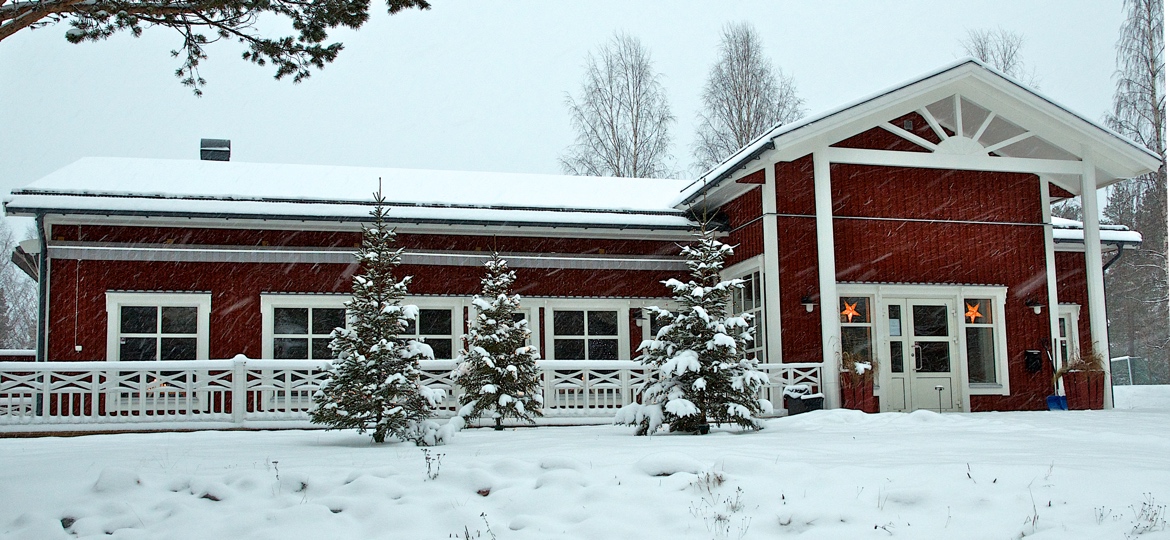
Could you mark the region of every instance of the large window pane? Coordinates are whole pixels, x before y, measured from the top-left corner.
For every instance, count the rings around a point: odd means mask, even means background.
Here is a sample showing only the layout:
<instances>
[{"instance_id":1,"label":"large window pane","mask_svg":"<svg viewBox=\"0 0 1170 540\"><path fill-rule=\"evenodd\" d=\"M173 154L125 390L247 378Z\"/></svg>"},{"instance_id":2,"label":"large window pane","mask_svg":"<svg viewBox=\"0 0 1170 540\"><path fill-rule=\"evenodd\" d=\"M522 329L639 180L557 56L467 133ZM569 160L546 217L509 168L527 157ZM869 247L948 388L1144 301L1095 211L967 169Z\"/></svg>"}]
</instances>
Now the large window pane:
<instances>
[{"instance_id":1,"label":"large window pane","mask_svg":"<svg viewBox=\"0 0 1170 540\"><path fill-rule=\"evenodd\" d=\"M308 308L274 308L274 334L299 334L303 335L308 333Z\"/></svg>"},{"instance_id":2,"label":"large window pane","mask_svg":"<svg viewBox=\"0 0 1170 540\"><path fill-rule=\"evenodd\" d=\"M585 360L585 341L582 339L556 339L554 342L554 357L558 360Z\"/></svg>"},{"instance_id":3,"label":"large window pane","mask_svg":"<svg viewBox=\"0 0 1170 540\"><path fill-rule=\"evenodd\" d=\"M450 335L452 324L452 314L450 309L422 309L419 313L419 335Z\"/></svg>"},{"instance_id":4,"label":"large window pane","mask_svg":"<svg viewBox=\"0 0 1170 540\"><path fill-rule=\"evenodd\" d=\"M275 359L308 359L308 339L302 338L276 338L273 342L273 354Z\"/></svg>"},{"instance_id":5,"label":"large window pane","mask_svg":"<svg viewBox=\"0 0 1170 540\"><path fill-rule=\"evenodd\" d=\"M913 307L914 336L932 337L936 336L940 337L949 335L947 306L943 305L917 305Z\"/></svg>"},{"instance_id":6,"label":"large window pane","mask_svg":"<svg viewBox=\"0 0 1170 540\"><path fill-rule=\"evenodd\" d=\"M158 331L157 322L157 316L158 308L154 306L123 306L121 309L121 327L120 329L122 333L155 333Z\"/></svg>"},{"instance_id":7,"label":"large window pane","mask_svg":"<svg viewBox=\"0 0 1170 540\"><path fill-rule=\"evenodd\" d=\"M843 354L855 354L860 361L869 362L872 360L871 340L871 329L868 327L847 327L841 327L841 334L842 350Z\"/></svg>"},{"instance_id":8,"label":"large window pane","mask_svg":"<svg viewBox=\"0 0 1170 540\"><path fill-rule=\"evenodd\" d=\"M336 357L333 351L329 348L329 344L332 342L332 338L313 338L311 341L312 355L312 359L332 359Z\"/></svg>"},{"instance_id":9,"label":"large window pane","mask_svg":"<svg viewBox=\"0 0 1170 540\"><path fill-rule=\"evenodd\" d=\"M314 308L312 311L312 329L313 333L318 335L329 334L336 328L345 328L345 308Z\"/></svg>"},{"instance_id":10,"label":"large window pane","mask_svg":"<svg viewBox=\"0 0 1170 540\"><path fill-rule=\"evenodd\" d=\"M618 336L617 311L590 311L588 314L588 333L592 336Z\"/></svg>"},{"instance_id":11,"label":"large window pane","mask_svg":"<svg viewBox=\"0 0 1170 540\"><path fill-rule=\"evenodd\" d=\"M197 338L171 338L163 337L161 340L161 349L160 354L161 360L192 360L196 358L197 350Z\"/></svg>"},{"instance_id":12,"label":"large window pane","mask_svg":"<svg viewBox=\"0 0 1170 540\"><path fill-rule=\"evenodd\" d=\"M553 312L553 331L554 335L565 336L573 335L580 336L586 335L584 326L585 316L583 311L560 311L558 310Z\"/></svg>"},{"instance_id":13,"label":"large window pane","mask_svg":"<svg viewBox=\"0 0 1170 540\"><path fill-rule=\"evenodd\" d=\"M427 338L425 343L432 348L435 359L452 359L452 339Z\"/></svg>"},{"instance_id":14,"label":"large window pane","mask_svg":"<svg viewBox=\"0 0 1170 540\"><path fill-rule=\"evenodd\" d=\"M590 360L618 360L618 341L614 339L590 339L588 342Z\"/></svg>"},{"instance_id":15,"label":"large window pane","mask_svg":"<svg viewBox=\"0 0 1170 540\"><path fill-rule=\"evenodd\" d=\"M890 341L891 363L891 372L896 373L904 373L904 358L903 343L900 341Z\"/></svg>"},{"instance_id":16,"label":"large window pane","mask_svg":"<svg viewBox=\"0 0 1170 540\"><path fill-rule=\"evenodd\" d=\"M195 307L161 307L162 317L162 333L179 334L197 334L197 317L198 309Z\"/></svg>"},{"instance_id":17,"label":"large window pane","mask_svg":"<svg viewBox=\"0 0 1170 540\"><path fill-rule=\"evenodd\" d=\"M969 383L996 383L996 366L994 348L993 329L989 327L966 328Z\"/></svg>"},{"instance_id":18,"label":"large window pane","mask_svg":"<svg viewBox=\"0 0 1170 540\"><path fill-rule=\"evenodd\" d=\"M150 338L121 338L119 359L123 361L151 361L157 359L157 339L152 337Z\"/></svg>"},{"instance_id":19,"label":"large window pane","mask_svg":"<svg viewBox=\"0 0 1170 540\"><path fill-rule=\"evenodd\" d=\"M918 370L919 372L936 373L944 373L951 371L950 350L950 344L946 342L916 342Z\"/></svg>"}]
</instances>

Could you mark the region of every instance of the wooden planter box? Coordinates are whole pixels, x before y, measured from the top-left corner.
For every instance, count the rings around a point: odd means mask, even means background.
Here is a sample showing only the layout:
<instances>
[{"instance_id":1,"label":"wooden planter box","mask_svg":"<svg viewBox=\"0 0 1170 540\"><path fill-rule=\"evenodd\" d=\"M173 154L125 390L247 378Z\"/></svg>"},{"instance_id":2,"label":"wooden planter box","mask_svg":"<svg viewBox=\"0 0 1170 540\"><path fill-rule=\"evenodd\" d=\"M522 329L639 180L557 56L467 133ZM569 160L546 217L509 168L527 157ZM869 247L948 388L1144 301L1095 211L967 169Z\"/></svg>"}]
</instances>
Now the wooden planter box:
<instances>
[{"instance_id":1,"label":"wooden planter box","mask_svg":"<svg viewBox=\"0 0 1170 540\"><path fill-rule=\"evenodd\" d=\"M872 371L867 371L863 376L850 372L842 372L840 376L842 396L842 407L870 413L879 413L879 405L877 399L874 395L874 380Z\"/></svg>"},{"instance_id":2,"label":"wooden planter box","mask_svg":"<svg viewBox=\"0 0 1170 540\"><path fill-rule=\"evenodd\" d=\"M1062 376L1069 410L1096 410L1103 409L1104 399L1105 373L1101 371L1069 371Z\"/></svg>"}]
</instances>

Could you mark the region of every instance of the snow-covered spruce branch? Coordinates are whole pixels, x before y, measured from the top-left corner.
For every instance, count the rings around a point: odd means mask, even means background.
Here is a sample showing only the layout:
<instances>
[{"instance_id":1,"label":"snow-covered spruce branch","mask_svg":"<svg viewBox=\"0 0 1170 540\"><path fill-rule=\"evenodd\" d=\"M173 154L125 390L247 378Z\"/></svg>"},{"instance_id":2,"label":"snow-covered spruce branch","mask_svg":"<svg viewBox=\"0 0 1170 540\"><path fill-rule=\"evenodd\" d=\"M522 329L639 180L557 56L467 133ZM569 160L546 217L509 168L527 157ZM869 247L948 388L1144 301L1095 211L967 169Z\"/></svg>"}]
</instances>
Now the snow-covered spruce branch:
<instances>
[{"instance_id":1,"label":"snow-covered spruce branch","mask_svg":"<svg viewBox=\"0 0 1170 540\"><path fill-rule=\"evenodd\" d=\"M66 39L73 43L102 40L124 30L138 36L148 27L161 26L177 31L182 37L182 48L171 51L173 56L183 56L183 61L176 74L184 85L192 87L194 93L199 96L206 82L198 74L199 62L207 58L204 47L222 39L234 39L245 46L244 59L261 66L271 64L276 67L275 79L291 76L295 83L311 76L311 68L321 68L334 60L343 48L341 43L325 44L330 30L340 27L357 29L369 19L369 0L338 0L327 2L296 0L218 0L175 2L160 0L37 0L0 3L0 41L24 29L42 27L67 20L71 28L66 32ZM254 25L259 17L267 14L286 18L296 32L292 35L271 37L261 34ZM392 14L411 8L429 9L428 0L387 0L388 11Z\"/></svg>"},{"instance_id":2,"label":"snow-covered spruce branch","mask_svg":"<svg viewBox=\"0 0 1170 540\"><path fill-rule=\"evenodd\" d=\"M759 389L768 383L767 375L758 370L758 361L744 354L754 336L750 314L728 315L727 310L733 290L743 287L742 280L720 280L724 259L732 253L732 248L719 242L709 233L701 233L695 246L683 248L692 279L686 283L671 278L663 282L672 292L679 309L673 312L655 307L649 308L660 328L653 339L642 342L640 361L650 369L648 382L638 389L638 402L622 407L614 422L636 426L636 434L649 436L665 425L671 431L704 433L713 424L733 424L748 429L760 429L763 425L755 416L770 411L771 403L758 398Z\"/></svg>"}]
</instances>

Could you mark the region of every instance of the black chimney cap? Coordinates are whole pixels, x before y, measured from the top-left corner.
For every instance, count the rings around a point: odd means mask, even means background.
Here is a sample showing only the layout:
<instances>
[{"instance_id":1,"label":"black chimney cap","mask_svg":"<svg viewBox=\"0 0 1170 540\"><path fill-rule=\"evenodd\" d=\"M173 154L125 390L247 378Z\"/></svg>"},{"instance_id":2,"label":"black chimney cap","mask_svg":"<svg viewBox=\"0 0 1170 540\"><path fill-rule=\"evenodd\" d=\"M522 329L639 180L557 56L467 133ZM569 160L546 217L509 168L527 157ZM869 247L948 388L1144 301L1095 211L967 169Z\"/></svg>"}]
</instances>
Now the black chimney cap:
<instances>
[{"instance_id":1,"label":"black chimney cap","mask_svg":"<svg viewBox=\"0 0 1170 540\"><path fill-rule=\"evenodd\" d=\"M201 139L200 160L223 161L230 161L230 140L226 139Z\"/></svg>"}]
</instances>

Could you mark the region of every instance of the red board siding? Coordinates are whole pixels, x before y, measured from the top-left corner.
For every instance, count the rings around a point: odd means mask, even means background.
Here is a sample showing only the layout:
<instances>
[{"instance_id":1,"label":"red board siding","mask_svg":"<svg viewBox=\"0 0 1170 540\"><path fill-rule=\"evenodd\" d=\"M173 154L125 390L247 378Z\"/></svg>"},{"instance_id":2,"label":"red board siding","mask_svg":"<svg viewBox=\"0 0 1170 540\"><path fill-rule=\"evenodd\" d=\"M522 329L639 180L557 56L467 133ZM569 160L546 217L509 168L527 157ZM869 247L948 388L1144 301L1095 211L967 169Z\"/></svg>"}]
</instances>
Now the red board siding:
<instances>
[{"instance_id":1,"label":"red board siding","mask_svg":"<svg viewBox=\"0 0 1170 540\"><path fill-rule=\"evenodd\" d=\"M1004 173L848 165L832 165L831 170L834 216L846 216L1030 223L1040 223L1039 184L1035 175Z\"/></svg>"},{"instance_id":2,"label":"red board siding","mask_svg":"<svg viewBox=\"0 0 1170 540\"><path fill-rule=\"evenodd\" d=\"M362 240L359 232L283 230L250 230L162 227L141 227L54 225L51 232L52 239L68 241L212 245L324 247L357 247ZM493 236L489 235L429 235L402 233L398 235L399 245L411 249L473 251L500 251L546 253L598 253L621 254L678 255L678 248L675 242L646 240Z\"/></svg>"},{"instance_id":3,"label":"red board siding","mask_svg":"<svg viewBox=\"0 0 1170 540\"><path fill-rule=\"evenodd\" d=\"M782 358L784 362L820 362L823 352L818 310L808 313L800 302L803 297L809 296L819 303L819 287L817 269L818 256L815 219L815 199L813 181L813 163L810 155L794 161L776 164L778 249L780 276Z\"/></svg>"},{"instance_id":4,"label":"red board siding","mask_svg":"<svg viewBox=\"0 0 1170 540\"><path fill-rule=\"evenodd\" d=\"M863 149L886 150L910 152L929 152L929 150L881 128L876 127L832 145L836 147ZM913 112L893 120L890 123L899 128L904 128L904 121L911 121L913 126L910 132L935 144L939 143L940 139L922 116L917 113ZM951 131L943 129L945 133L953 135Z\"/></svg>"},{"instance_id":5,"label":"red board siding","mask_svg":"<svg viewBox=\"0 0 1170 540\"><path fill-rule=\"evenodd\" d=\"M778 233L782 335L781 334L783 362L820 362L822 358L821 328L819 321L819 311L807 312L801 302L802 297L808 296L820 304L817 265L818 255L815 220L811 218L795 217L777 217Z\"/></svg>"},{"instance_id":6,"label":"red board siding","mask_svg":"<svg viewBox=\"0 0 1170 540\"><path fill-rule=\"evenodd\" d=\"M724 262L727 267L763 253L763 225L760 219L762 212L762 187L756 187L722 206L721 210L729 219L729 227L732 232L723 242L734 247L735 253Z\"/></svg>"},{"instance_id":7,"label":"red board siding","mask_svg":"<svg viewBox=\"0 0 1170 540\"><path fill-rule=\"evenodd\" d=\"M241 353L253 358L261 355L261 316L259 302L260 294L282 292L349 293L355 265L321 264L274 264L78 261L54 259L51 264L50 277L51 291L49 357L53 360L89 360L105 358L107 325L105 309L105 293L112 290L209 291L212 296L210 358L228 358ZM517 273L517 292L529 296L570 296L660 297L667 293L660 281L676 276L670 272L518 268ZM410 294L468 296L479 292L482 270L476 267L429 266L403 265L396 275L413 275ZM631 336L640 336L640 329L631 327ZM83 345L83 351L76 352L73 345Z\"/></svg>"}]
</instances>

